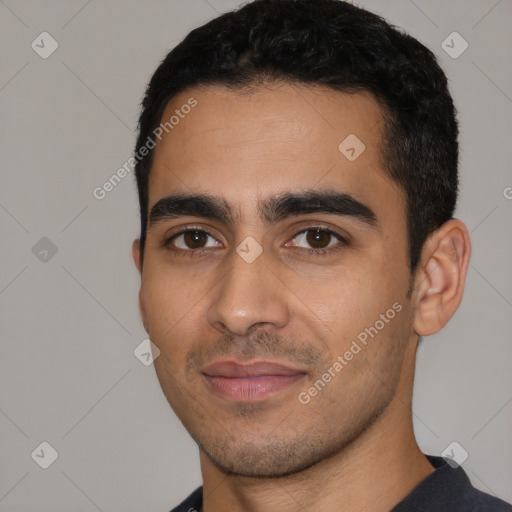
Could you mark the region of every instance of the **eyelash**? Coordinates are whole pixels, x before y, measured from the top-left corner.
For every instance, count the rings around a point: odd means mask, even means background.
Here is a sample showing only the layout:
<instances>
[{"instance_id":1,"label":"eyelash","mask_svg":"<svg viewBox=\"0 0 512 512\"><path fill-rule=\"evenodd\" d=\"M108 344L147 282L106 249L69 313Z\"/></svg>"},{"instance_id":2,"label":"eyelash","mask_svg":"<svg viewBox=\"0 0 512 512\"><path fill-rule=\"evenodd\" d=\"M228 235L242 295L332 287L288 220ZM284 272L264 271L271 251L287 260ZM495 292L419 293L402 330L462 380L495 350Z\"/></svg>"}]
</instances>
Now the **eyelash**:
<instances>
[{"instance_id":1,"label":"eyelash","mask_svg":"<svg viewBox=\"0 0 512 512\"><path fill-rule=\"evenodd\" d=\"M186 250L177 248L173 250L171 242L176 238L182 235L192 231L198 231L216 239L214 235L207 230L198 226L192 226L187 226L182 230L168 237L164 240L162 245L166 249L179 256L192 257L199 257L207 252L205 249L198 249L194 250L192 249Z\"/></svg>"},{"instance_id":2,"label":"eyelash","mask_svg":"<svg viewBox=\"0 0 512 512\"><path fill-rule=\"evenodd\" d=\"M327 249L309 249L297 248L302 251L306 251L309 254L313 254L317 256L323 256L331 254L343 249L350 245L348 240L328 227L320 225L314 225L301 230L295 234L290 240L294 239L298 236L309 231L318 230L324 231L338 240L339 243ZM193 226L187 226L182 230L166 238L163 243L163 247L179 256L200 257L209 251L202 249L191 249L187 250L183 249L173 249L171 244L174 239L188 232L194 231L198 231L216 239L214 235L207 230L201 227L191 225Z\"/></svg>"}]
</instances>

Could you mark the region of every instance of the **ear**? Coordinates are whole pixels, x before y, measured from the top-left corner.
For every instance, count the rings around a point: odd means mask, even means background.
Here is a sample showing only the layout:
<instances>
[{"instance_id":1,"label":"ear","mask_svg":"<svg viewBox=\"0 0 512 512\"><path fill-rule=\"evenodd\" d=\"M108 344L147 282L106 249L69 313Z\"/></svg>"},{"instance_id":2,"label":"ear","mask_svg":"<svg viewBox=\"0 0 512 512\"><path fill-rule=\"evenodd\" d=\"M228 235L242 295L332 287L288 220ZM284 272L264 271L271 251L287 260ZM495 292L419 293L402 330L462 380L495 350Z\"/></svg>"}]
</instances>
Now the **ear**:
<instances>
[{"instance_id":1,"label":"ear","mask_svg":"<svg viewBox=\"0 0 512 512\"><path fill-rule=\"evenodd\" d=\"M136 267L140 274L142 274L141 261L140 243L140 239L135 239L132 244L132 257L134 261Z\"/></svg>"},{"instance_id":2,"label":"ear","mask_svg":"<svg viewBox=\"0 0 512 512\"><path fill-rule=\"evenodd\" d=\"M140 239L135 239L132 244L132 256L136 267L142 278L141 254L140 243ZM149 335L147 315L145 305L143 293L143 287L142 282L139 291L139 309L141 317L142 322L145 330Z\"/></svg>"},{"instance_id":3,"label":"ear","mask_svg":"<svg viewBox=\"0 0 512 512\"><path fill-rule=\"evenodd\" d=\"M466 225L459 220L453 219L444 224L428 237L423 249L421 261L415 277L416 303L414 325L415 332L421 336L427 336L435 333L444 327L457 310L462 299L470 257L471 249L469 234Z\"/></svg>"}]
</instances>

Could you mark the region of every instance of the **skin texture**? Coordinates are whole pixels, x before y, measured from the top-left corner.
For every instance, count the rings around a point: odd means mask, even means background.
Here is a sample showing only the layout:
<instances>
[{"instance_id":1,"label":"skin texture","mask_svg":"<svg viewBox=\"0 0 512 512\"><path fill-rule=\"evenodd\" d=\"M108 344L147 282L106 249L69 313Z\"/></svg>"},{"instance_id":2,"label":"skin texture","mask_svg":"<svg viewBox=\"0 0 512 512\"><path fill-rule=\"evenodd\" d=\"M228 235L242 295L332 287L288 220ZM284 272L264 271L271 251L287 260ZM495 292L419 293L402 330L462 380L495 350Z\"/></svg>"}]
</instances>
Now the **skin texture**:
<instances>
[{"instance_id":1,"label":"skin texture","mask_svg":"<svg viewBox=\"0 0 512 512\"><path fill-rule=\"evenodd\" d=\"M409 268L404 192L385 174L380 143L385 123L378 103L369 93L343 94L320 88L281 84L257 88L250 93L215 87L189 89L171 100L162 119L167 119L193 95L199 104L157 144L149 184L149 211L160 200L171 194L207 194L223 200L233 213L233 224L190 215L157 220L149 225L142 269L138 241L133 242L133 258L141 273L140 308L144 327L162 354L155 361L155 369L166 398L200 448L206 512L277 510L338 510L342 502L346 510L386 511L394 506L433 470L414 440L411 407L414 367L418 336L432 334L444 326L460 304L470 252L469 238L464 224L453 219L433 233L424 246L420 266L413 277ZM240 361L271 360L302 371L304 376L285 389L259 402L229 401L211 391L202 372L207 363L230 357ZM348 194L375 212L375 226L353 216L317 213L295 215L268 224L261 218L259 205L281 193L329 190ZM332 367L365 329L378 325L378 330L338 372ZM348 160L337 147L350 134L355 134L366 147L355 161ZM252 237L264 250L254 262L248 263L235 250L248 237ZM323 253L311 253L313 238L298 233L318 227L344 237L346 244L322 231ZM200 238L200 244L188 249L186 237L177 234L187 228L205 230L212 235ZM332 379L305 404L298 400L331 368ZM376 322L395 304L395 315L381 327Z\"/></svg>"}]
</instances>

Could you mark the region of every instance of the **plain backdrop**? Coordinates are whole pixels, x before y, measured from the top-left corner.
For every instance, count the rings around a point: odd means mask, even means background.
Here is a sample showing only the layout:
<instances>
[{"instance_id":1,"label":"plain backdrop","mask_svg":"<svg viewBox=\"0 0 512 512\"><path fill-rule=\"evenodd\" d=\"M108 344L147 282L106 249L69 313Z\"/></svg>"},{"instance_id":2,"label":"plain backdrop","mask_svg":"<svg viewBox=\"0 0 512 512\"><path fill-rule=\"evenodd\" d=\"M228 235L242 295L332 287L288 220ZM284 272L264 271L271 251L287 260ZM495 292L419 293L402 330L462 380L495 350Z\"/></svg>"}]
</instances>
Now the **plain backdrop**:
<instances>
[{"instance_id":1,"label":"plain backdrop","mask_svg":"<svg viewBox=\"0 0 512 512\"><path fill-rule=\"evenodd\" d=\"M137 297L139 278L131 259L131 242L138 234L138 202L132 173L99 201L92 193L132 156L140 102L148 80L165 54L193 28L240 4L235 0L109 1L91 0L0 0L1 71L0 75L1 163L0 213L1 231L0 309L1 319L0 388L0 511L168 511L201 483L197 448L170 409L160 389L152 366L144 366L133 354L146 335L138 316ZM427 453L438 455L455 440L470 454L462 465L476 487L512 502L512 281L511 175L512 73L510 63L512 4L511 0L410 0L358 2L412 34L436 53L449 79L461 126L461 195L457 214L471 229L473 252L465 296L459 311L443 332L422 341L419 352L414 400L414 427L421 447ZM468 48L455 59L442 46L445 40L459 52L468 43ZM39 465L54 458L53 449L59 456L46 470ZM57 44L58 48L46 58L40 56Z\"/></svg>"}]
</instances>

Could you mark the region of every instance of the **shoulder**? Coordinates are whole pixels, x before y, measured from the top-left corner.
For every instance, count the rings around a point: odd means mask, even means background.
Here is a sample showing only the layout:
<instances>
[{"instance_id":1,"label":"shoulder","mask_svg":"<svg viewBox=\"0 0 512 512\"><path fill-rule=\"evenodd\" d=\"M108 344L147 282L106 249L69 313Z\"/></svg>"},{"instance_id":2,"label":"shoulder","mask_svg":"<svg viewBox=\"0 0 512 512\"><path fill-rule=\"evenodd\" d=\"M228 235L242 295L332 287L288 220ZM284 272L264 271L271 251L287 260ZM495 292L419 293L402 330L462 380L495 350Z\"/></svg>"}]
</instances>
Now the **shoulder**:
<instances>
[{"instance_id":1,"label":"shoulder","mask_svg":"<svg viewBox=\"0 0 512 512\"><path fill-rule=\"evenodd\" d=\"M199 512L202 506L202 487L199 487L192 493L180 504L176 507L171 510L171 512Z\"/></svg>"},{"instance_id":2,"label":"shoulder","mask_svg":"<svg viewBox=\"0 0 512 512\"><path fill-rule=\"evenodd\" d=\"M474 488L472 488L471 495L471 510L475 512L512 512L512 504L507 503L500 499L492 496Z\"/></svg>"},{"instance_id":3,"label":"shoulder","mask_svg":"<svg viewBox=\"0 0 512 512\"><path fill-rule=\"evenodd\" d=\"M459 465L453 467L440 457L426 456L434 468L433 472L422 482L400 503L391 512L442 512L446 511L455 512L512 512L512 506L500 499L485 493L475 488L464 471Z\"/></svg>"}]
</instances>

